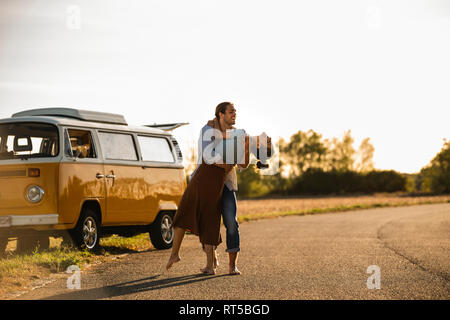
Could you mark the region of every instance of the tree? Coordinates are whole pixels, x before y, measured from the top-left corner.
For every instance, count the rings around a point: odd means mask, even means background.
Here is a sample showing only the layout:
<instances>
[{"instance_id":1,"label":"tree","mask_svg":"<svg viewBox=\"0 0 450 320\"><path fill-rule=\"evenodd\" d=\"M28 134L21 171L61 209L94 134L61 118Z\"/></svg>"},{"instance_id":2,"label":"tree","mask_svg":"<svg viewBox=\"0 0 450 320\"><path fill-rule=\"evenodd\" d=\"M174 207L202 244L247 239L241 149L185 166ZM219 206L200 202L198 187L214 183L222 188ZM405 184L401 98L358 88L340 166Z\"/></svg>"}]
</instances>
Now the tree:
<instances>
[{"instance_id":1,"label":"tree","mask_svg":"<svg viewBox=\"0 0 450 320\"><path fill-rule=\"evenodd\" d=\"M359 172L368 172L374 170L373 157L374 151L374 147L370 142L370 138L365 138L361 143L356 154L355 170Z\"/></svg>"},{"instance_id":2,"label":"tree","mask_svg":"<svg viewBox=\"0 0 450 320\"><path fill-rule=\"evenodd\" d=\"M263 179L254 165L249 165L249 167L243 170L237 170L237 175L238 187L237 196L240 198L257 197L262 196L268 194L271 190L269 186Z\"/></svg>"},{"instance_id":3,"label":"tree","mask_svg":"<svg viewBox=\"0 0 450 320\"><path fill-rule=\"evenodd\" d=\"M347 130L344 134L341 141L337 138L333 138L331 142L330 150L328 160L329 165L330 165L332 170L343 171L348 171L354 169L354 162L355 150L353 146L354 139L351 135L351 130Z\"/></svg>"},{"instance_id":4,"label":"tree","mask_svg":"<svg viewBox=\"0 0 450 320\"><path fill-rule=\"evenodd\" d=\"M309 168L319 168L323 166L326 155L328 151L322 140L322 135L310 129L308 132L299 131L295 134L291 136L290 141L286 144L280 146L280 150L284 153L285 162L290 166L290 173L298 176L305 172Z\"/></svg>"},{"instance_id":5,"label":"tree","mask_svg":"<svg viewBox=\"0 0 450 320\"><path fill-rule=\"evenodd\" d=\"M421 187L422 191L428 192L443 193L450 193L450 141L444 140L444 144L440 152L431 160L430 164L423 168L420 173Z\"/></svg>"},{"instance_id":6,"label":"tree","mask_svg":"<svg viewBox=\"0 0 450 320\"><path fill-rule=\"evenodd\" d=\"M189 143L187 150L186 155L184 158L185 162L184 167L185 165L185 174L188 175L192 174L195 169L197 166L197 151L194 143Z\"/></svg>"}]
</instances>

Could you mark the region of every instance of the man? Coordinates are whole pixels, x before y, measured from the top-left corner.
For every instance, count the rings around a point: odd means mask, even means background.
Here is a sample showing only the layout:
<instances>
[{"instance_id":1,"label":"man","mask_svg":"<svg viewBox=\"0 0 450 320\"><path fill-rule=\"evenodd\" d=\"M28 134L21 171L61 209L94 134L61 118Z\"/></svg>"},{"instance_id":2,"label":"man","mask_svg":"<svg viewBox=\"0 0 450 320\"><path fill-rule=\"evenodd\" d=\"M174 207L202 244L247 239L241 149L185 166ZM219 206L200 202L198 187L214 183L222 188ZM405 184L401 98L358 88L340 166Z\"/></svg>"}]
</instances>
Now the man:
<instances>
[{"instance_id":1,"label":"man","mask_svg":"<svg viewBox=\"0 0 450 320\"><path fill-rule=\"evenodd\" d=\"M229 164L215 164L224 168L228 167L229 172L226 177L222 195L222 217L226 230L226 242L229 259L229 274L234 275L240 275L241 273L237 267L238 253L240 250L240 242L239 225L237 219L237 205L235 192L238 190L236 172L234 166L230 171ZM204 138L208 130L212 130L218 127L224 135L228 129L232 129L236 119L236 110L232 102L222 102L216 107L215 114L215 119L211 120L202 128L199 143L199 161L203 161L203 153L207 147L211 142ZM247 167L249 163L249 158L247 153L244 164L238 164L239 169L243 169ZM214 267L218 267L216 249L214 251ZM248 150L248 139L246 139L246 145ZM206 270L208 268L203 268L202 272Z\"/></svg>"}]
</instances>

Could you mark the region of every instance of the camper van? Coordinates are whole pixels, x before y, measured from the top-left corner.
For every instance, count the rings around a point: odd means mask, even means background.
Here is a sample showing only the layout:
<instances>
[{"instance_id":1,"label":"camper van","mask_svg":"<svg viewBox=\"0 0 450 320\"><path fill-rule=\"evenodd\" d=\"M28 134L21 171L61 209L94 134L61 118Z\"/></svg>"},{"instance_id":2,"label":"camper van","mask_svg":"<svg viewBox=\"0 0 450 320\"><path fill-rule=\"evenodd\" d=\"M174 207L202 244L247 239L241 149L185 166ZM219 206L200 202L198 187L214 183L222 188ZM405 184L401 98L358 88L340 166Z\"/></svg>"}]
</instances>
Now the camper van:
<instances>
[{"instance_id":1,"label":"camper van","mask_svg":"<svg viewBox=\"0 0 450 320\"><path fill-rule=\"evenodd\" d=\"M0 120L0 254L4 253L8 240L17 239L17 250L33 250L37 246L44 249L49 247L49 237L60 237L88 250L98 249L101 236L113 234L129 236L148 231L152 243L157 250L171 248L173 239L172 220L186 186L182 154L177 141L169 131L181 124L140 126L129 126L122 115L66 108L40 108L16 113L10 118Z\"/></svg>"}]
</instances>

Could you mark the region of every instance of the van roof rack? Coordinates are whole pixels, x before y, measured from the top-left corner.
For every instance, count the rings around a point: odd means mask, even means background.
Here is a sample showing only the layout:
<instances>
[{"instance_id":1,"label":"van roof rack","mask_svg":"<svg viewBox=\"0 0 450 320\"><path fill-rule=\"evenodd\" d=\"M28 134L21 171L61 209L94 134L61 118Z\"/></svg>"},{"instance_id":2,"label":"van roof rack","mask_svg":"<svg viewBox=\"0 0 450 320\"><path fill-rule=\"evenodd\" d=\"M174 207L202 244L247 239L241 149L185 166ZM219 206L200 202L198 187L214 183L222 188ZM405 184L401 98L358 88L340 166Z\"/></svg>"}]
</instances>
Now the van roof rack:
<instances>
[{"instance_id":1,"label":"van roof rack","mask_svg":"<svg viewBox=\"0 0 450 320\"><path fill-rule=\"evenodd\" d=\"M147 127L155 128L160 129L166 131L171 131L175 129L184 125L188 125L190 123L186 122L182 122L184 123L174 123L160 124L146 125L143 126Z\"/></svg>"},{"instance_id":2,"label":"van roof rack","mask_svg":"<svg viewBox=\"0 0 450 320\"><path fill-rule=\"evenodd\" d=\"M123 115L101 112L92 111L76 109L72 108L40 108L38 109L33 109L20 112L13 114L12 117L40 116L52 116L70 118L86 121L105 123L112 124L128 125Z\"/></svg>"}]
</instances>

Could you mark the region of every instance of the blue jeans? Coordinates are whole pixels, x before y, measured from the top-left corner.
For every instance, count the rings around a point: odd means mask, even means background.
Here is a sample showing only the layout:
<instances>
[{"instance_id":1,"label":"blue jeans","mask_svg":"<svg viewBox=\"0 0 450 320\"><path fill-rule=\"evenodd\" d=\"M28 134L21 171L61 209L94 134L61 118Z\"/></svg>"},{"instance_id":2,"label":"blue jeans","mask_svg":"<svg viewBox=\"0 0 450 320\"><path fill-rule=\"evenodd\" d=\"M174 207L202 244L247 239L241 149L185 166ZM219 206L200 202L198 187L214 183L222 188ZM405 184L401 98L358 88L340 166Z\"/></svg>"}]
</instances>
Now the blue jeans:
<instances>
[{"instance_id":1,"label":"blue jeans","mask_svg":"<svg viewBox=\"0 0 450 320\"><path fill-rule=\"evenodd\" d=\"M223 222L226 228L226 243L227 247L226 252L236 253L240 251L240 244L239 225L237 219L237 207L236 198L234 190L229 190L226 184L223 189L222 198L222 214Z\"/></svg>"},{"instance_id":2,"label":"blue jeans","mask_svg":"<svg viewBox=\"0 0 450 320\"><path fill-rule=\"evenodd\" d=\"M223 222L225 226L226 230L226 241L227 247L226 252L235 253L240 251L240 242L239 225L237 219L237 207L236 198L234 190L229 190L226 184L223 189L222 198L222 214ZM202 244L202 248L204 251L204 244ZM218 249L214 245L214 250Z\"/></svg>"}]
</instances>

